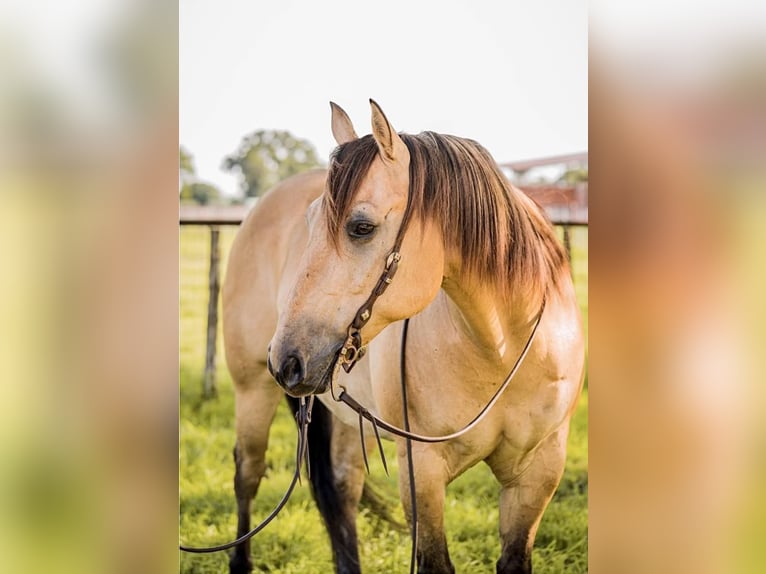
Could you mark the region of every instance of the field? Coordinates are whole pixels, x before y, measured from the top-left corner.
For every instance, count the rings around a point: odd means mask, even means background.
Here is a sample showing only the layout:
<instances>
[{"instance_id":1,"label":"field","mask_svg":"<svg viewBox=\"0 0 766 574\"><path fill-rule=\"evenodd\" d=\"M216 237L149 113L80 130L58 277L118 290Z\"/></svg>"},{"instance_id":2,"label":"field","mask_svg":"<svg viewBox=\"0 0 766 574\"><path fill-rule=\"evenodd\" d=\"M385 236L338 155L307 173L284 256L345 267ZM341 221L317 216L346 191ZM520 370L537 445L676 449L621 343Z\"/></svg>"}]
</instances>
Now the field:
<instances>
[{"instance_id":1,"label":"field","mask_svg":"<svg viewBox=\"0 0 766 574\"><path fill-rule=\"evenodd\" d=\"M208 229L193 227L181 229L180 310L180 532L182 542L191 545L209 545L234 539L236 526L233 480L234 411L232 383L225 368L219 335L218 372L218 399L200 402L202 372L204 367L205 317L207 305ZM535 574L587 573L588 532L587 381L586 387L572 422L566 470L556 495L545 513L535 544L533 560ZM446 509L446 528L451 559L459 573L493 573L500 550L498 535L497 484L487 465L475 466L448 486ZM305 480L276 520L253 539L253 561L256 571L300 574L333 572L329 542ZM408 571L410 548L409 533L394 528L364 507L358 520L362 569L371 573ZM253 506L253 525L259 522L277 503L292 477L296 436L295 423L283 404L272 427L268 457L269 468ZM403 513L399 501L394 443L384 444L392 477L387 477L377 457L371 457L371 481L391 503L393 515L403 522ZM573 269L587 333L587 228L572 229ZM198 555L180 554L181 572L194 574L228 572L228 556L224 553ZM224 257L233 237L234 229L221 230Z\"/></svg>"}]
</instances>

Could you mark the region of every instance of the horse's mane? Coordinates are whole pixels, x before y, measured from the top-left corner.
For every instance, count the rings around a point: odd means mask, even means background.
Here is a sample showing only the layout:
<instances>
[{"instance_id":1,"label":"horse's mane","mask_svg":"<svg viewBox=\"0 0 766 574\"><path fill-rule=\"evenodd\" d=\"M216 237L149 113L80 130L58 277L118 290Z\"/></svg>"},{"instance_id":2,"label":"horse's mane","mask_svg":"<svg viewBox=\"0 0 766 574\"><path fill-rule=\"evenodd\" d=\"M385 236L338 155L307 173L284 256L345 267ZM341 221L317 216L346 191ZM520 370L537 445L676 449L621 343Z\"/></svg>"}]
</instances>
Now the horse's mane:
<instances>
[{"instance_id":1,"label":"horse's mane","mask_svg":"<svg viewBox=\"0 0 766 574\"><path fill-rule=\"evenodd\" d=\"M418 135L400 134L410 153L410 208L412 217L435 221L441 229L446 249L453 249L461 255L464 271L484 284L494 286L508 297L519 295L539 301L552 289L558 290L564 271L568 270L567 257L550 223L541 208L510 184L488 152L474 140L424 131ZM336 243L342 223L348 215L352 201L379 151L372 136L368 135L338 146L331 157L324 203L330 237Z\"/></svg>"}]
</instances>

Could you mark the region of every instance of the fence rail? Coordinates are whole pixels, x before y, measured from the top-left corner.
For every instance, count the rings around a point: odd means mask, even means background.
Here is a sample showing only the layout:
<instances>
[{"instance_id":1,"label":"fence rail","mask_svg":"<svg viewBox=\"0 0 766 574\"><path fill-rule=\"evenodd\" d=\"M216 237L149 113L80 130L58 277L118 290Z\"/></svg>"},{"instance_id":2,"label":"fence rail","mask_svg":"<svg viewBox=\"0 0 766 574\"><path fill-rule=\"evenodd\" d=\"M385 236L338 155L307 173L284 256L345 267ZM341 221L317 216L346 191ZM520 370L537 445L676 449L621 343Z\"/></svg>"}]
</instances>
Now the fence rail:
<instances>
[{"instance_id":1,"label":"fence rail","mask_svg":"<svg viewBox=\"0 0 766 574\"><path fill-rule=\"evenodd\" d=\"M181 205L179 212L179 225L206 225L210 226L229 225L240 225L252 207L247 205L215 206ZM558 206L546 207L546 212L555 226L588 226L588 208L565 208Z\"/></svg>"},{"instance_id":2,"label":"fence rail","mask_svg":"<svg viewBox=\"0 0 766 574\"><path fill-rule=\"evenodd\" d=\"M208 282L207 288L208 294L204 374L202 378L202 398L210 398L217 395L216 371L216 354L218 342L218 307L222 268L225 260L221 252L221 227L231 230L242 222L252 207L247 205L225 206L211 206L181 205L179 212L179 225L189 227L196 226L209 228L209 239ZM562 228L562 240L571 261L570 227L587 227L588 221L587 208L563 208L556 206L546 210L555 226Z\"/></svg>"},{"instance_id":3,"label":"fence rail","mask_svg":"<svg viewBox=\"0 0 766 574\"><path fill-rule=\"evenodd\" d=\"M207 225L211 226L226 225L240 225L252 207L245 205L217 206L181 205L179 211L179 223L182 225Z\"/></svg>"}]
</instances>

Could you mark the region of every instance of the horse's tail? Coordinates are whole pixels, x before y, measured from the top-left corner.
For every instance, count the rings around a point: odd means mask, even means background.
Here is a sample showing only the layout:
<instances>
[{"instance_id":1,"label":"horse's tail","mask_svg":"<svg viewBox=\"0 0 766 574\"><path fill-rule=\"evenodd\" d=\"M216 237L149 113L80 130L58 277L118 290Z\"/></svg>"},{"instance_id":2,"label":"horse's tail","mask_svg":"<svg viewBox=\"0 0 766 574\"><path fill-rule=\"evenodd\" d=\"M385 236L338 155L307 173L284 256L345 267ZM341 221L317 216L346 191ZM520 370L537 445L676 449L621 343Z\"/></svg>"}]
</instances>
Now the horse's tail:
<instances>
[{"instance_id":1,"label":"horse's tail","mask_svg":"<svg viewBox=\"0 0 766 574\"><path fill-rule=\"evenodd\" d=\"M351 515L347 512L346 502L334 478L330 454L331 448L332 414L319 400L315 400L311 414L311 422L308 426L308 436L310 479L312 492L329 534L336 565L341 564L352 564L357 567L350 571L359 570L359 564L355 520L355 515ZM298 399L287 396L288 402L293 413L297 413L299 404Z\"/></svg>"},{"instance_id":2,"label":"horse's tail","mask_svg":"<svg viewBox=\"0 0 766 574\"><path fill-rule=\"evenodd\" d=\"M308 427L309 460L311 488L331 540L334 554L341 553L349 560L356 552L355 515L347 515L344 511L346 502L334 478L330 456L331 450L332 414L319 400L315 400L311 415L311 422ZM366 479L360 504L369 511L371 515L387 523L397 530L406 530L406 525L394 518L392 508L395 504L378 488ZM288 396L288 402L293 413L298 412L299 400ZM353 552L349 546L353 544Z\"/></svg>"}]
</instances>

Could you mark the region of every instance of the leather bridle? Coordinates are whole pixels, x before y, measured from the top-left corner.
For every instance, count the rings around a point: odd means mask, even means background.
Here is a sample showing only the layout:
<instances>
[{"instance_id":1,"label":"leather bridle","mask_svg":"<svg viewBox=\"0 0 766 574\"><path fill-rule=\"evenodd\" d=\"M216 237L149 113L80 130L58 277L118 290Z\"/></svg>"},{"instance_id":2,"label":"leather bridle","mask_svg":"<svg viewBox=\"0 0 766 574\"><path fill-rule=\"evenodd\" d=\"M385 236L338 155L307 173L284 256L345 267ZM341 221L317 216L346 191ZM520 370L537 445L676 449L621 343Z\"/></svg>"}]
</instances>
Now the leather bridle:
<instances>
[{"instance_id":1,"label":"leather bridle","mask_svg":"<svg viewBox=\"0 0 766 574\"><path fill-rule=\"evenodd\" d=\"M366 346L362 345L361 330L370 319L373 305L384 292L395 276L401 256L396 246L386 259L385 269L369 297L359 309L347 330L347 337L339 353L337 364L349 373L353 367L366 353Z\"/></svg>"},{"instance_id":2,"label":"leather bridle","mask_svg":"<svg viewBox=\"0 0 766 574\"><path fill-rule=\"evenodd\" d=\"M366 353L366 346L362 344L361 331L371 318L373 307L378 298L383 294L391 283L397 271L401 257L400 251L406 230L409 224L411 212L411 194L408 194L408 200L393 246L386 259L384 269L366 301L360 306L347 330L347 337L340 351L332 376L331 387L337 376L337 367L341 366L347 374Z\"/></svg>"}]
</instances>

